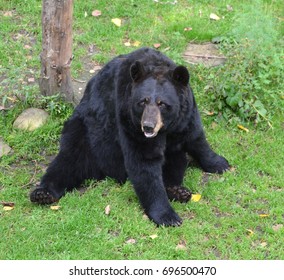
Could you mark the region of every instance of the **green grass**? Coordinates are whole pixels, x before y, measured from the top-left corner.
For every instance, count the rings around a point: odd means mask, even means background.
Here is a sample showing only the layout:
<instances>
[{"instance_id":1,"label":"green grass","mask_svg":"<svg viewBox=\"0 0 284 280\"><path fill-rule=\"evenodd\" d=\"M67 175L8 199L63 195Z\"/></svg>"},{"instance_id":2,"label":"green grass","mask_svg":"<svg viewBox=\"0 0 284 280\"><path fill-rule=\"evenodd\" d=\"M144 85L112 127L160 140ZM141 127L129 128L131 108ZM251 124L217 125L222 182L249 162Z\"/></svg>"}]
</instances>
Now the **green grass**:
<instances>
[{"instance_id":1,"label":"green grass","mask_svg":"<svg viewBox=\"0 0 284 280\"><path fill-rule=\"evenodd\" d=\"M270 108L273 129L248 123L240 123L250 129L248 133L238 129L236 119L231 119L227 121L201 113L209 141L217 152L228 158L235 169L222 175L208 175L195 167L189 168L184 182L193 192L202 194L201 201L184 204L172 203L175 209L183 219L183 226L176 228L157 227L145 217L130 183L120 186L110 179L100 182L87 182L88 188L83 194L77 191L68 194L57 203L62 207L56 211L47 207L32 205L28 196L31 188L38 182L50 160L58 150L60 133L63 123L72 112L72 108L56 98L37 98L38 84L28 82L28 77L39 77L41 38L40 22L41 10L41 0L15 1L8 1L0 0L0 103L9 110L0 111L0 134L13 149L12 153L0 159L0 201L15 202L14 210L6 211L0 205L0 226L1 230L0 259L284 259L283 246L284 228L275 231L274 225L284 225L284 176L283 160L284 148L283 112L280 101L274 100ZM145 47L160 42L162 51L179 63L183 63L182 53L189 41L209 41L216 36L225 36L234 25L235 17L243 13L245 1L231 1L233 12L226 11L227 1L178 1L178 5L158 4L151 1L115 1L111 5L101 1L75 1L74 12L74 48L75 59L72 65L73 77L79 77L87 56L95 63L103 63L115 55L136 49L124 45L125 40L138 41ZM212 102L205 89L207 85L219 73L214 69L189 66L193 88L201 112L212 110ZM21 132L12 127L13 122L22 110L31 106L46 108L52 114L47 124L34 132ZM270 10L276 17L280 17L282 1L262 1L263 8ZM117 17L124 19L123 27L117 28L110 20ZM208 16L212 12L225 17L219 21L210 21ZM95 18L90 14L95 9L102 10L102 16ZM95 44L95 53L89 57L87 48ZM274 88L282 97L281 84L275 84ZM110 214L105 215L105 208L109 204L111 209ZM184 27L193 27L192 32L184 32ZM5 11L12 11L12 16L4 16ZM128 243L129 239L135 239L135 244ZM182 249L177 249L177 244L183 244ZM269 214L265 218L260 214ZM151 235L158 235L153 240Z\"/></svg>"}]
</instances>

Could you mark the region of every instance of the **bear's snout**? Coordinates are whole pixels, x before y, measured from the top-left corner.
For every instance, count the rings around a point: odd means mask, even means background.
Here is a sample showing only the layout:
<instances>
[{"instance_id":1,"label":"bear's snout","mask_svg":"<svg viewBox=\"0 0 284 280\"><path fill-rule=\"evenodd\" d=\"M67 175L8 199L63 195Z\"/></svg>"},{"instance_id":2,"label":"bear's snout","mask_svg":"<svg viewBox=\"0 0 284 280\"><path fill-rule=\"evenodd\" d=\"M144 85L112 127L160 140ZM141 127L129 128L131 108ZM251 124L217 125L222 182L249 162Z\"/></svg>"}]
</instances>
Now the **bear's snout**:
<instances>
[{"instance_id":1,"label":"bear's snout","mask_svg":"<svg viewBox=\"0 0 284 280\"><path fill-rule=\"evenodd\" d=\"M143 113L141 121L141 128L147 138L151 138L156 136L163 125L161 113L157 105L147 105L144 110Z\"/></svg>"}]
</instances>

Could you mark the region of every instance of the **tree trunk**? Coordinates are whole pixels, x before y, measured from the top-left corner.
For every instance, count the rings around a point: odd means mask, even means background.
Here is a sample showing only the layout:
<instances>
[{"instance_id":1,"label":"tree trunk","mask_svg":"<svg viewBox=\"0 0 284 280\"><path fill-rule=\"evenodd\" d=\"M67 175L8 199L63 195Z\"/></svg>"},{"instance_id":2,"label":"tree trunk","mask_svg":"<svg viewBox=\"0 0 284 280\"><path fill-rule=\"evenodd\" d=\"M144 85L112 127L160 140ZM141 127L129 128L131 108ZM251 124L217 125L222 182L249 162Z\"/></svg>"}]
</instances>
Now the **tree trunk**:
<instances>
[{"instance_id":1,"label":"tree trunk","mask_svg":"<svg viewBox=\"0 0 284 280\"><path fill-rule=\"evenodd\" d=\"M42 42L41 65L40 90L43 96L50 96L60 92L67 101L73 102L74 98L70 68L73 56L72 55L72 24L73 4L73 0L42 0Z\"/></svg>"}]
</instances>

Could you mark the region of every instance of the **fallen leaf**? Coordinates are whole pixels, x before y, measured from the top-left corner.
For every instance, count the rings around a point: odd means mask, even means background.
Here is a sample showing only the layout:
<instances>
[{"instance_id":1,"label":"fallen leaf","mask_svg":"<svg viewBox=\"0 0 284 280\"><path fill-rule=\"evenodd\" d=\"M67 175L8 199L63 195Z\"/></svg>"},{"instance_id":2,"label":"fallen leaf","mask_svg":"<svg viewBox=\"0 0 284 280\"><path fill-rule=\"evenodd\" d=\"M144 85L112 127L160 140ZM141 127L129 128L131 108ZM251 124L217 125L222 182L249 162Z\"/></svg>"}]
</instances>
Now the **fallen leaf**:
<instances>
[{"instance_id":1,"label":"fallen leaf","mask_svg":"<svg viewBox=\"0 0 284 280\"><path fill-rule=\"evenodd\" d=\"M227 10L231 12L232 10L233 12L233 7L231 5L227 5Z\"/></svg>"},{"instance_id":2,"label":"fallen leaf","mask_svg":"<svg viewBox=\"0 0 284 280\"><path fill-rule=\"evenodd\" d=\"M184 31L191 31L192 29L192 27L188 27L184 28Z\"/></svg>"},{"instance_id":3,"label":"fallen leaf","mask_svg":"<svg viewBox=\"0 0 284 280\"><path fill-rule=\"evenodd\" d=\"M220 17L213 13L210 14L210 19L218 21L216 20L220 20Z\"/></svg>"},{"instance_id":4,"label":"fallen leaf","mask_svg":"<svg viewBox=\"0 0 284 280\"><path fill-rule=\"evenodd\" d=\"M32 78L28 78L28 82L30 83L34 83L35 82L35 78L31 77Z\"/></svg>"},{"instance_id":5,"label":"fallen leaf","mask_svg":"<svg viewBox=\"0 0 284 280\"><path fill-rule=\"evenodd\" d=\"M95 10L92 12L92 16L97 17L102 15L100 14L102 14L100 10Z\"/></svg>"},{"instance_id":6,"label":"fallen leaf","mask_svg":"<svg viewBox=\"0 0 284 280\"><path fill-rule=\"evenodd\" d=\"M196 202L198 202L201 198L201 194L192 194L191 199L191 201Z\"/></svg>"},{"instance_id":7,"label":"fallen leaf","mask_svg":"<svg viewBox=\"0 0 284 280\"><path fill-rule=\"evenodd\" d=\"M211 116L215 115L215 112L211 111L204 110L204 112L207 116Z\"/></svg>"},{"instance_id":8,"label":"fallen leaf","mask_svg":"<svg viewBox=\"0 0 284 280\"><path fill-rule=\"evenodd\" d=\"M55 211L60 209L61 206L57 205L53 205L49 207L51 208L50 209Z\"/></svg>"},{"instance_id":9,"label":"fallen leaf","mask_svg":"<svg viewBox=\"0 0 284 280\"><path fill-rule=\"evenodd\" d=\"M149 217L145 214L143 214L143 219L145 220L149 220Z\"/></svg>"},{"instance_id":10,"label":"fallen leaf","mask_svg":"<svg viewBox=\"0 0 284 280\"><path fill-rule=\"evenodd\" d=\"M259 214L259 217L264 218L269 217L269 214Z\"/></svg>"},{"instance_id":11,"label":"fallen leaf","mask_svg":"<svg viewBox=\"0 0 284 280\"><path fill-rule=\"evenodd\" d=\"M141 45L141 42L139 41L135 41L133 44L134 47L137 47Z\"/></svg>"},{"instance_id":12,"label":"fallen leaf","mask_svg":"<svg viewBox=\"0 0 284 280\"><path fill-rule=\"evenodd\" d=\"M123 44L127 47L130 47L131 45L132 44L128 41Z\"/></svg>"},{"instance_id":13,"label":"fallen leaf","mask_svg":"<svg viewBox=\"0 0 284 280\"><path fill-rule=\"evenodd\" d=\"M129 239L124 243L129 244L135 244L136 242L136 240L132 238Z\"/></svg>"},{"instance_id":14,"label":"fallen leaf","mask_svg":"<svg viewBox=\"0 0 284 280\"><path fill-rule=\"evenodd\" d=\"M273 226L272 225L272 229L275 231L279 231L282 227L283 229L283 224L277 224Z\"/></svg>"},{"instance_id":15,"label":"fallen leaf","mask_svg":"<svg viewBox=\"0 0 284 280\"><path fill-rule=\"evenodd\" d=\"M84 14L85 19L88 15L86 11L85 10Z\"/></svg>"},{"instance_id":16,"label":"fallen leaf","mask_svg":"<svg viewBox=\"0 0 284 280\"><path fill-rule=\"evenodd\" d=\"M12 206L4 206L3 209L5 211L10 211L14 209L14 207Z\"/></svg>"},{"instance_id":17,"label":"fallen leaf","mask_svg":"<svg viewBox=\"0 0 284 280\"><path fill-rule=\"evenodd\" d=\"M186 248L186 242L183 240L181 240L176 247L176 250L185 250Z\"/></svg>"},{"instance_id":18,"label":"fallen leaf","mask_svg":"<svg viewBox=\"0 0 284 280\"><path fill-rule=\"evenodd\" d=\"M110 214L110 209L111 211L110 205L107 205L105 208L105 214L108 215Z\"/></svg>"},{"instance_id":19,"label":"fallen leaf","mask_svg":"<svg viewBox=\"0 0 284 280\"><path fill-rule=\"evenodd\" d=\"M1 205L5 206L14 207L15 205L15 203L13 202L7 202L3 201L2 200Z\"/></svg>"},{"instance_id":20,"label":"fallen leaf","mask_svg":"<svg viewBox=\"0 0 284 280\"><path fill-rule=\"evenodd\" d=\"M267 246L267 242L264 242L260 243L261 247L266 247Z\"/></svg>"},{"instance_id":21,"label":"fallen leaf","mask_svg":"<svg viewBox=\"0 0 284 280\"><path fill-rule=\"evenodd\" d=\"M24 45L24 49L30 49L33 48L29 45Z\"/></svg>"},{"instance_id":22,"label":"fallen leaf","mask_svg":"<svg viewBox=\"0 0 284 280\"><path fill-rule=\"evenodd\" d=\"M254 235L254 232L252 230L248 229L246 229L248 236L250 236Z\"/></svg>"},{"instance_id":23,"label":"fallen leaf","mask_svg":"<svg viewBox=\"0 0 284 280\"><path fill-rule=\"evenodd\" d=\"M122 20L118 18L115 18L110 21L116 25L116 26L120 27L122 23Z\"/></svg>"},{"instance_id":24,"label":"fallen leaf","mask_svg":"<svg viewBox=\"0 0 284 280\"><path fill-rule=\"evenodd\" d=\"M3 16L8 17L12 17L12 11L8 11L4 12Z\"/></svg>"},{"instance_id":25,"label":"fallen leaf","mask_svg":"<svg viewBox=\"0 0 284 280\"><path fill-rule=\"evenodd\" d=\"M163 52L165 52L171 49L172 48L168 47L164 49Z\"/></svg>"},{"instance_id":26,"label":"fallen leaf","mask_svg":"<svg viewBox=\"0 0 284 280\"><path fill-rule=\"evenodd\" d=\"M153 45L155 49L156 47L156 49L160 48L161 44L157 43Z\"/></svg>"},{"instance_id":27,"label":"fallen leaf","mask_svg":"<svg viewBox=\"0 0 284 280\"><path fill-rule=\"evenodd\" d=\"M241 125L237 125L238 128L244 131L249 132L249 129L248 129Z\"/></svg>"},{"instance_id":28,"label":"fallen leaf","mask_svg":"<svg viewBox=\"0 0 284 280\"><path fill-rule=\"evenodd\" d=\"M152 239L155 239L159 236L156 234L152 234L154 235L150 235L151 240Z\"/></svg>"}]
</instances>

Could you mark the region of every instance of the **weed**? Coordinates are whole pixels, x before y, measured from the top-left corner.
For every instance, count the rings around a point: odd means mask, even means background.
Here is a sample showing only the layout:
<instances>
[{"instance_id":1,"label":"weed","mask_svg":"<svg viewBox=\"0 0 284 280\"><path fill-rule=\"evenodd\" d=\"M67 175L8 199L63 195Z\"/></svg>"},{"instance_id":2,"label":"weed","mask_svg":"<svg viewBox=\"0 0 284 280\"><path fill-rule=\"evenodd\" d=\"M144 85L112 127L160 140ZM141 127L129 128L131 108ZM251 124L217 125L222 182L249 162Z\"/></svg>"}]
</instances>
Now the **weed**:
<instances>
[{"instance_id":1,"label":"weed","mask_svg":"<svg viewBox=\"0 0 284 280\"><path fill-rule=\"evenodd\" d=\"M222 38L222 47L229 59L225 65L209 76L209 84L207 90L212 101L215 105L215 110L219 111L226 120L235 119L239 121L251 121L256 124L264 122L271 126L271 116L283 108L283 99L281 99L283 84L284 66L281 60L284 54L283 47L284 45L281 39L280 25L269 11L265 10L259 1L255 1L255 5L244 6L244 12L236 15L232 29L228 36Z\"/></svg>"}]
</instances>

